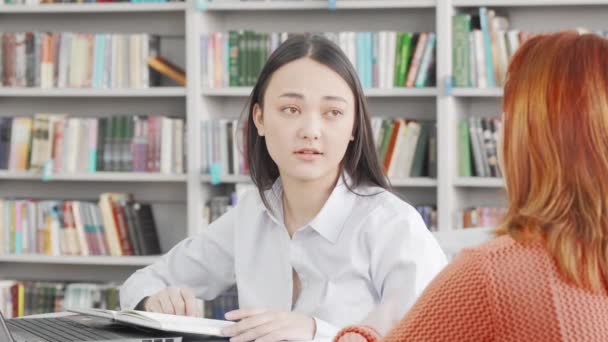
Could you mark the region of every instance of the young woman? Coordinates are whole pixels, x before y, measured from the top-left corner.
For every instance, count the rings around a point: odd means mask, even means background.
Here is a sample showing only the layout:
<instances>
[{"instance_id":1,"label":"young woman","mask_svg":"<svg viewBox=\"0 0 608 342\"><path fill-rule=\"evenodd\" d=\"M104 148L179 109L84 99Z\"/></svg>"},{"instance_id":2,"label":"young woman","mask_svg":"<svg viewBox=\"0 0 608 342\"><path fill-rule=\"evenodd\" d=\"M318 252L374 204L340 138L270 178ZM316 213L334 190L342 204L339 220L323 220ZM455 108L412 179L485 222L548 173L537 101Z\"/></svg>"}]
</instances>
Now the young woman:
<instances>
[{"instance_id":1,"label":"young woman","mask_svg":"<svg viewBox=\"0 0 608 342\"><path fill-rule=\"evenodd\" d=\"M250 97L246 143L252 180L258 189L243 196L237 205L200 234L182 241L156 263L133 274L121 288L121 304L124 309L138 307L149 311L193 315L198 314L194 299L211 300L236 283L238 289L240 309L227 314L226 319L240 321L223 332L234 342L257 340L266 341L311 339L317 337L333 337L340 327L363 321L384 332L402 315L430 281L446 264L445 256L415 209L391 193L378 161L373 141L367 104L355 71L339 47L324 38L298 36L289 39L272 54L263 69ZM405 296L406 300L398 303L388 300L395 295Z\"/></svg>"},{"instance_id":2,"label":"young woman","mask_svg":"<svg viewBox=\"0 0 608 342\"><path fill-rule=\"evenodd\" d=\"M608 177L608 41L600 37L567 32L533 38L520 48L510 64L504 95L503 113L504 126L501 162L506 184L509 209L500 231L502 236L479 247L464 251L432 282L409 312L383 341L608 341ZM338 336L337 341L375 341L379 334L366 326L345 328Z\"/></svg>"}]
</instances>

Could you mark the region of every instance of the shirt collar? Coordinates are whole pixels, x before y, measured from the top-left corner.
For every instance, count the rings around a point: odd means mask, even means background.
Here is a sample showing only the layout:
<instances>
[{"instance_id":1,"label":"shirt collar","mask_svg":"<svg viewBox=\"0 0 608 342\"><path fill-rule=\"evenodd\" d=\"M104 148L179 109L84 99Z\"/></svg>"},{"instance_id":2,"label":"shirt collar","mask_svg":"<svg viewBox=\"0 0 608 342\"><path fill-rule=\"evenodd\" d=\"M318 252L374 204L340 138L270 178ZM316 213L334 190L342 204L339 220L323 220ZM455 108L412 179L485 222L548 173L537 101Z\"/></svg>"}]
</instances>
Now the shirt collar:
<instances>
[{"instance_id":1,"label":"shirt collar","mask_svg":"<svg viewBox=\"0 0 608 342\"><path fill-rule=\"evenodd\" d=\"M350 214L355 203L357 195L351 192L346 185L346 181L350 183L350 176L345 173L338 180L326 202L318 214L309 222L309 226L331 243L335 243L344 227L346 220ZM271 189L265 191L270 211L262 205L272 219L276 221L280 226L284 226L283 207L283 200L282 202L283 190L280 176L275 182Z\"/></svg>"}]
</instances>

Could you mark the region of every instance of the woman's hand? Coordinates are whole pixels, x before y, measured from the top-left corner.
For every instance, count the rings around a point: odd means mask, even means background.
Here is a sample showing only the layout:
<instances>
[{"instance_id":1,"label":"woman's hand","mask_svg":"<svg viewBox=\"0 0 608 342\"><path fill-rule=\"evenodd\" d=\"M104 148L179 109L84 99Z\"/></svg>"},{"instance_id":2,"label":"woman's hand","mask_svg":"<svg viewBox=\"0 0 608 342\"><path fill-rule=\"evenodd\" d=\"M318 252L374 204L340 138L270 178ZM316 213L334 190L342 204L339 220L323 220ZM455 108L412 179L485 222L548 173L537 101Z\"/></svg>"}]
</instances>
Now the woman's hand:
<instances>
[{"instance_id":1,"label":"woman's hand","mask_svg":"<svg viewBox=\"0 0 608 342\"><path fill-rule=\"evenodd\" d=\"M202 311L196 298L190 288L184 288L170 287L164 289L149 297L144 304L144 309L145 311L169 314L189 316L202 317Z\"/></svg>"},{"instance_id":2,"label":"woman's hand","mask_svg":"<svg viewBox=\"0 0 608 342\"><path fill-rule=\"evenodd\" d=\"M228 320L241 320L237 323L224 329L222 332L225 336L231 337L230 342L245 342L249 341L268 342L287 340L313 340L316 330L316 325L315 321L312 317L297 313L262 309L241 309L228 312L224 317Z\"/></svg>"}]
</instances>

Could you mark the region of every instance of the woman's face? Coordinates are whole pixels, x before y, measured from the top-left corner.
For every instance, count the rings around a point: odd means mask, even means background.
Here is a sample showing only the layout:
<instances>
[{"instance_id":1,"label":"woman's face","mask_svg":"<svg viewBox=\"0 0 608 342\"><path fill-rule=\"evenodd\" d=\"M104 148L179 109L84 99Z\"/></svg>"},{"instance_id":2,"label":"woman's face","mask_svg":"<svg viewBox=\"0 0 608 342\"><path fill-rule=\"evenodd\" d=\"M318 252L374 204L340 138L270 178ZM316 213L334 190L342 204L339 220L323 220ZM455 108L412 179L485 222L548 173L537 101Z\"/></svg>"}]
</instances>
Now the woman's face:
<instances>
[{"instance_id":1,"label":"woman's face","mask_svg":"<svg viewBox=\"0 0 608 342\"><path fill-rule=\"evenodd\" d=\"M269 154L277 165L282 178L288 177L303 181L318 180L325 177L336 177L341 163L349 143L352 139L355 116L354 96L347 83L335 72L328 67L309 58L302 58L284 65L272 75L264 95L264 109L256 104L253 111L255 124L260 136L264 136Z\"/></svg>"}]
</instances>

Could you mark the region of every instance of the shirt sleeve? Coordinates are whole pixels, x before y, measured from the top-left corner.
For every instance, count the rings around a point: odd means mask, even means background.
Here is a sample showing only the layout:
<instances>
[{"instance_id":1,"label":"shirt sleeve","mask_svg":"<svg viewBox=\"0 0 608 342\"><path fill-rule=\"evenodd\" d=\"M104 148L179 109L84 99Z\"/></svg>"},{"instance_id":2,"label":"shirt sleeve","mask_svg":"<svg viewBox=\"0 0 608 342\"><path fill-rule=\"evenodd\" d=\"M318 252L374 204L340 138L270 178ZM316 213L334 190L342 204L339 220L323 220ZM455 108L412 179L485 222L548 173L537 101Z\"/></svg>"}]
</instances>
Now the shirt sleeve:
<instances>
[{"instance_id":1,"label":"shirt sleeve","mask_svg":"<svg viewBox=\"0 0 608 342\"><path fill-rule=\"evenodd\" d=\"M377 330L380 334L385 335L404 315L432 280L447 264L447 260L439 245L416 210L409 205L407 210L404 214L391 218L389 222L375 222L373 231L368 231L368 246L370 255L372 280L375 288L381 297L380 304L373 310L369 314L363 322Z\"/></svg>"},{"instance_id":2,"label":"shirt sleeve","mask_svg":"<svg viewBox=\"0 0 608 342\"><path fill-rule=\"evenodd\" d=\"M316 326L316 330L314 338L316 340L331 340L338 332L341 329L329 323L318 318L313 316Z\"/></svg>"},{"instance_id":3,"label":"shirt sleeve","mask_svg":"<svg viewBox=\"0 0 608 342\"><path fill-rule=\"evenodd\" d=\"M213 299L235 283L234 264L234 235L235 215L236 207L227 212L198 235L181 241L159 260L153 264L137 271L127 279L120 289L120 301L122 309L133 309L145 296L150 296L167 287L190 287L197 298L208 300Z\"/></svg>"},{"instance_id":4,"label":"shirt sleeve","mask_svg":"<svg viewBox=\"0 0 608 342\"><path fill-rule=\"evenodd\" d=\"M398 324L386 337L385 341L469 341L489 341L494 333L492 310L490 295L489 277L484 269L484 259L477 250L466 250L459 254L451 264L434 279L405 317Z\"/></svg>"}]
</instances>

